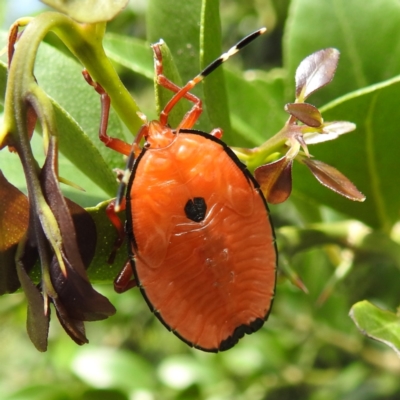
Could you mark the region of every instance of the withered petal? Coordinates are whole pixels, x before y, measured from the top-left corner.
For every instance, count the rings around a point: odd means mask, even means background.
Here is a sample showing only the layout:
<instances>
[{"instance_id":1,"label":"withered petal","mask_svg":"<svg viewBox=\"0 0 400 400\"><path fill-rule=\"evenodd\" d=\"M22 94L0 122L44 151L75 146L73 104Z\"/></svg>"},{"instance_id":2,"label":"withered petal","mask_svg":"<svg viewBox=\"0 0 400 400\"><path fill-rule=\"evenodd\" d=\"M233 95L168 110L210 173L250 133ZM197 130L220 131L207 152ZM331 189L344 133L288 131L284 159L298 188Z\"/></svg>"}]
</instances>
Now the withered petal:
<instances>
[{"instance_id":1,"label":"withered petal","mask_svg":"<svg viewBox=\"0 0 400 400\"><path fill-rule=\"evenodd\" d=\"M54 305L56 310L56 314L62 326L67 334L79 345L85 344L89 342L86 336L84 323L82 321L74 319L69 316L67 311L64 307L60 299L51 299Z\"/></svg>"},{"instance_id":2,"label":"withered petal","mask_svg":"<svg viewBox=\"0 0 400 400\"><path fill-rule=\"evenodd\" d=\"M319 110L314 106L310 104L306 103L287 103L284 110L306 125L312 127L316 128L321 126L323 122L322 116Z\"/></svg>"},{"instance_id":3,"label":"withered petal","mask_svg":"<svg viewBox=\"0 0 400 400\"><path fill-rule=\"evenodd\" d=\"M63 241L62 245L64 254L70 264L82 277L87 279L86 273L78 248L76 237L75 229L71 215L64 197L62 194L58 181L57 161L58 154L57 143L53 136L51 136L45 162L40 175L40 181L45 199L51 209L58 224Z\"/></svg>"},{"instance_id":4,"label":"withered petal","mask_svg":"<svg viewBox=\"0 0 400 400\"><path fill-rule=\"evenodd\" d=\"M27 332L32 342L39 351L43 352L47 350L49 325L50 318L49 309L47 314L45 314L44 299L38 288L33 283L23 267L21 263L17 263L18 276L27 299L28 303L27 326Z\"/></svg>"},{"instance_id":5,"label":"withered petal","mask_svg":"<svg viewBox=\"0 0 400 400\"><path fill-rule=\"evenodd\" d=\"M27 197L13 185L9 183L0 170L0 295L7 293L15 292L20 286L15 265L15 257L18 244L26 233L28 228L29 214L29 206Z\"/></svg>"},{"instance_id":6,"label":"withered petal","mask_svg":"<svg viewBox=\"0 0 400 400\"><path fill-rule=\"evenodd\" d=\"M116 312L114 306L110 303L108 299L96 291L88 280L83 278L79 273L67 263L67 277L64 276L57 261L56 257L54 257L50 267L50 274L53 286L57 294L60 301L69 317L81 321L93 321L105 319Z\"/></svg>"},{"instance_id":7,"label":"withered petal","mask_svg":"<svg viewBox=\"0 0 400 400\"><path fill-rule=\"evenodd\" d=\"M260 187L267 201L272 204L278 204L284 202L290 195L292 188L292 173L291 175L293 160L284 156L278 160L258 167L254 172L255 178L260 185Z\"/></svg>"},{"instance_id":8,"label":"withered petal","mask_svg":"<svg viewBox=\"0 0 400 400\"><path fill-rule=\"evenodd\" d=\"M312 173L321 184L325 186L339 194L349 199L354 201L358 201L362 202L366 198L348 178L335 168L319 160L303 158L302 162L309 168Z\"/></svg>"},{"instance_id":9,"label":"withered petal","mask_svg":"<svg viewBox=\"0 0 400 400\"><path fill-rule=\"evenodd\" d=\"M301 97L302 102L314 92L331 82L335 74L340 54L338 50L334 48L328 48L316 52L305 58L300 64L296 71L295 79L296 85L296 98Z\"/></svg>"}]
</instances>

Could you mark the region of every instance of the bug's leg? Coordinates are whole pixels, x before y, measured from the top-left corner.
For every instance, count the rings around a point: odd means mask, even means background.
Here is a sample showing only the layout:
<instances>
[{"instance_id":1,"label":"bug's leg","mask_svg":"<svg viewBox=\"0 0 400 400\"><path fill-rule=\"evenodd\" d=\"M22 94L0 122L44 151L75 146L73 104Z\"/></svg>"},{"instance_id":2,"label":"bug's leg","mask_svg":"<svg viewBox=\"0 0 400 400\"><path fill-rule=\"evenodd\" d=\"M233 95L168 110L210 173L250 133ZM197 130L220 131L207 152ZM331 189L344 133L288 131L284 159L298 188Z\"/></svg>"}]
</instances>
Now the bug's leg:
<instances>
[{"instance_id":1,"label":"bug's leg","mask_svg":"<svg viewBox=\"0 0 400 400\"><path fill-rule=\"evenodd\" d=\"M18 37L18 32L19 26L18 22L12 25L9 31L8 46L8 68L10 68L11 63L15 49L15 45L17 41Z\"/></svg>"},{"instance_id":2,"label":"bug's leg","mask_svg":"<svg viewBox=\"0 0 400 400\"><path fill-rule=\"evenodd\" d=\"M106 209L106 213L108 218L115 228L118 235L111 253L108 260L108 264L112 264L115 258L117 252L123 243L125 236L124 226L118 215L119 212L125 210L126 206L126 199L125 194L126 188L129 182L130 176L136 156L135 149L136 151L139 147L136 142L141 140L141 138L147 133L147 127L145 124L138 134L132 146L131 152L127 160L125 170L116 169L117 179L120 183L119 185L116 199L110 202Z\"/></svg>"},{"instance_id":3,"label":"bug's leg","mask_svg":"<svg viewBox=\"0 0 400 400\"><path fill-rule=\"evenodd\" d=\"M220 128L216 128L212 130L209 134L212 136L216 137L217 139L221 139L223 135L223 130Z\"/></svg>"},{"instance_id":4,"label":"bug's leg","mask_svg":"<svg viewBox=\"0 0 400 400\"><path fill-rule=\"evenodd\" d=\"M160 122L166 126L168 117L170 112L180 99L186 98L194 103L194 105L184 117L177 129L190 129L198 119L202 111L202 107L201 100L192 95L188 97L189 91L223 63L260 35L266 32L266 28L262 28L250 34L241 40L234 46L215 60L205 68L194 78L176 92L176 86L170 82L166 87L175 92L175 94L166 105L160 116ZM161 64L162 68L162 61L161 52L158 45L159 55L155 50L156 62L156 73L157 71L157 63ZM196 100L191 98L195 97ZM170 88L175 86L175 88Z\"/></svg>"},{"instance_id":5,"label":"bug's leg","mask_svg":"<svg viewBox=\"0 0 400 400\"><path fill-rule=\"evenodd\" d=\"M125 209L125 199L123 199L122 204L119 205L118 210L116 210L116 198L110 202L106 208L106 213L108 218L116 230L117 232L117 237L114 243L113 248L111 252L107 261L109 264L113 264L116 254L119 249L124 241L125 235L124 225L118 215L116 211L121 211Z\"/></svg>"},{"instance_id":6,"label":"bug's leg","mask_svg":"<svg viewBox=\"0 0 400 400\"><path fill-rule=\"evenodd\" d=\"M184 128L188 129L192 128L202 112L202 101L196 96L192 94L187 91L184 91L171 106L169 110L165 109L161 111L160 116L160 123L165 126L167 123L169 113L173 107L181 98L185 98L195 104L190 111L185 115L180 124L177 128L177 130ZM163 73L162 55L160 47L163 42L152 45L153 50L155 59L155 70L157 78L157 83L166 89L170 90L176 94L183 89L169 80ZM176 96L172 97L175 98Z\"/></svg>"},{"instance_id":7,"label":"bug's leg","mask_svg":"<svg viewBox=\"0 0 400 400\"><path fill-rule=\"evenodd\" d=\"M100 96L101 100L101 121L99 131L99 139L108 147L120 153L125 155L129 155L131 151L132 145L129 144L120 139L111 137L107 135L107 130L109 115L111 99L101 85L93 81L90 75L85 68L82 72L83 77L84 77L88 84L92 86Z\"/></svg>"},{"instance_id":8,"label":"bug's leg","mask_svg":"<svg viewBox=\"0 0 400 400\"><path fill-rule=\"evenodd\" d=\"M136 286L136 282L134 278L133 277L133 272L131 262L132 261L128 260L114 281L114 290L118 293L122 293Z\"/></svg>"}]
</instances>

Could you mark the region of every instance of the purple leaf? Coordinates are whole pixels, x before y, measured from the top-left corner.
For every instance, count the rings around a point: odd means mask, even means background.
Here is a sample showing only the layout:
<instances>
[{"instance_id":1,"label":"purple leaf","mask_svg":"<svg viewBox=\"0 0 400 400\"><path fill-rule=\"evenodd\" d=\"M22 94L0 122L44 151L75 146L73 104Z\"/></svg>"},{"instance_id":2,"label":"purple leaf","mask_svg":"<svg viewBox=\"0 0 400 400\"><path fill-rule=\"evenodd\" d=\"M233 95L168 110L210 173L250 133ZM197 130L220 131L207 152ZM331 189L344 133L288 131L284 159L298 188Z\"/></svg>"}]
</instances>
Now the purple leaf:
<instances>
[{"instance_id":1,"label":"purple leaf","mask_svg":"<svg viewBox=\"0 0 400 400\"><path fill-rule=\"evenodd\" d=\"M335 168L327 164L320 161L306 158L305 157L302 161L310 170L319 182L330 189L343 196L351 200L361 202L365 200L365 197L348 178Z\"/></svg>"},{"instance_id":2,"label":"purple leaf","mask_svg":"<svg viewBox=\"0 0 400 400\"><path fill-rule=\"evenodd\" d=\"M285 156L280 159L270 163L261 166L255 169L254 175L267 201L272 204L278 204L284 202L290 195L292 188L292 177L291 173L293 161Z\"/></svg>"},{"instance_id":3,"label":"purple leaf","mask_svg":"<svg viewBox=\"0 0 400 400\"><path fill-rule=\"evenodd\" d=\"M296 83L296 99L302 102L314 92L331 82L335 74L340 53L337 49L332 48L328 48L314 53L304 59L300 64L296 71L295 81Z\"/></svg>"},{"instance_id":4,"label":"purple leaf","mask_svg":"<svg viewBox=\"0 0 400 400\"><path fill-rule=\"evenodd\" d=\"M77 242L77 237L74 224L67 203L60 190L57 178L57 148L56 141L51 136L45 163L43 167L40 179L45 198L57 220L63 241L63 257L66 268L66 276L62 271L55 255L53 258L50 267L51 280L58 297L53 299L58 311L59 319L68 316L62 324L69 327L68 319L70 318L82 321L90 321L104 319L114 314L115 309L106 297L95 291L89 281ZM86 231L82 235L83 241L81 247L85 246L84 242L87 235L96 236L95 228L92 222L93 231L88 230L90 224L84 223ZM77 204L73 207L77 209Z\"/></svg>"},{"instance_id":5,"label":"purple leaf","mask_svg":"<svg viewBox=\"0 0 400 400\"><path fill-rule=\"evenodd\" d=\"M320 127L323 121L320 111L314 106L310 104L306 103L289 103L285 105L285 111L300 121L308 126L318 128L316 127Z\"/></svg>"},{"instance_id":6,"label":"purple leaf","mask_svg":"<svg viewBox=\"0 0 400 400\"><path fill-rule=\"evenodd\" d=\"M17 263L18 276L25 294L28 302L27 325L27 332L32 342L39 351L43 352L47 350L47 340L49 328L49 322L50 318L49 311L45 315L44 299L38 288L33 283L21 263Z\"/></svg>"}]
</instances>

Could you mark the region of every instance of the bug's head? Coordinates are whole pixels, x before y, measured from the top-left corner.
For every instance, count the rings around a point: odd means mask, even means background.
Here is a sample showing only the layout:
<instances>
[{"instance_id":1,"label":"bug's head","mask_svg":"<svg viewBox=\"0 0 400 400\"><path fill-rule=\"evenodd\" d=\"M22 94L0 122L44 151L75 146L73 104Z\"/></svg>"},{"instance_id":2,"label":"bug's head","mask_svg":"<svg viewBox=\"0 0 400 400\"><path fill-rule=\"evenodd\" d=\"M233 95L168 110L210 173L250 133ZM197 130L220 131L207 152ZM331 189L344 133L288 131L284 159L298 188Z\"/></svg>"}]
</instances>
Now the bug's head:
<instances>
[{"instance_id":1,"label":"bug's head","mask_svg":"<svg viewBox=\"0 0 400 400\"><path fill-rule=\"evenodd\" d=\"M158 149L167 147L172 144L172 143L177 137L173 130L169 127L162 124L158 120L154 120L147 123L147 128L145 133L144 138L146 142L146 147L152 149Z\"/></svg>"}]
</instances>

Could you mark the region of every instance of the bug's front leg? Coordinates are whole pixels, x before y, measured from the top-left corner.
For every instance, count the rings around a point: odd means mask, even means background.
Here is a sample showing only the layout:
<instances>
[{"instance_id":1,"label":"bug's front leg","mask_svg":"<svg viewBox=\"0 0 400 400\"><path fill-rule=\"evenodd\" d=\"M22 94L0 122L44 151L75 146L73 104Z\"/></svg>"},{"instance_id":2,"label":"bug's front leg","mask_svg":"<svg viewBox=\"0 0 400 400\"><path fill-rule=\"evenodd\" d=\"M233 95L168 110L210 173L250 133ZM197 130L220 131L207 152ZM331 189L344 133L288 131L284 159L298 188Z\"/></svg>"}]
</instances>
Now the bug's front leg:
<instances>
[{"instance_id":1,"label":"bug's front leg","mask_svg":"<svg viewBox=\"0 0 400 400\"><path fill-rule=\"evenodd\" d=\"M101 85L94 81L86 69L82 71L83 78L84 77L88 84L92 86L100 96L101 102L101 121L99 129L99 139L108 147L122 154L127 155L131 154L132 145L129 144L120 139L108 136L107 131L111 101L109 96Z\"/></svg>"},{"instance_id":2,"label":"bug's front leg","mask_svg":"<svg viewBox=\"0 0 400 400\"><path fill-rule=\"evenodd\" d=\"M188 129L192 128L202 113L202 101L197 97L188 91L198 83L193 80L191 81L182 88L170 81L163 73L163 65L161 49L162 42L152 45L155 61L155 70L157 78L157 83L163 87L175 93L171 100L167 104L160 114L160 123L167 126L169 113L176 104L183 98L184 98L194 103L193 107L186 113L176 130L183 129Z\"/></svg>"}]
</instances>

